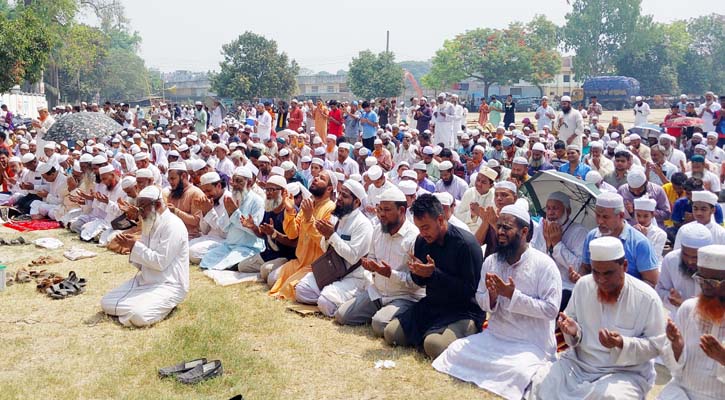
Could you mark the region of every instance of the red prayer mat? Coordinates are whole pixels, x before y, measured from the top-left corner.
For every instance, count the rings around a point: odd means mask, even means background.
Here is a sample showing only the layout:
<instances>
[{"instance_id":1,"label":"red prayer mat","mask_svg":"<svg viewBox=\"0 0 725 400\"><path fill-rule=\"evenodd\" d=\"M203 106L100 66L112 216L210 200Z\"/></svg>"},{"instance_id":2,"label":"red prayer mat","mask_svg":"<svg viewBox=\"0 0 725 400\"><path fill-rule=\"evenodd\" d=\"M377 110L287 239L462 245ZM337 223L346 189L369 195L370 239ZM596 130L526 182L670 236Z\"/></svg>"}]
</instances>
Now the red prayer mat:
<instances>
[{"instance_id":1,"label":"red prayer mat","mask_svg":"<svg viewBox=\"0 0 725 400\"><path fill-rule=\"evenodd\" d=\"M41 220L36 220L20 221L8 222L4 224L4 226L21 232L25 232L43 230L57 229L61 227L60 223L56 221L45 219Z\"/></svg>"}]
</instances>

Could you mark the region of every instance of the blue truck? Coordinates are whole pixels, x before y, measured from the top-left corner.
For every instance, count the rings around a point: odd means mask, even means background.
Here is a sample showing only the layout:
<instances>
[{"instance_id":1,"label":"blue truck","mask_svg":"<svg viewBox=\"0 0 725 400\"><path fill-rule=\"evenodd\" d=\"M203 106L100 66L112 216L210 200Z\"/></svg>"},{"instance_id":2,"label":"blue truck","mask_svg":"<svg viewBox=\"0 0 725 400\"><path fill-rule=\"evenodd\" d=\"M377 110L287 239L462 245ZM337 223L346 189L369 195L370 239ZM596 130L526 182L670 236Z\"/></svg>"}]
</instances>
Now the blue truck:
<instances>
[{"instance_id":1,"label":"blue truck","mask_svg":"<svg viewBox=\"0 0 725 400\"><path fill-rule=\"evenodd\" d=\"M599 103L607 110L621 110L625 108L630 108L633 106L635 97L640 94L640 84L635 78L620 76L600 76L587 79L582 86L584 98L584 101L587 105L591 96L596 96Z\"/></svg>"}]
</instances>

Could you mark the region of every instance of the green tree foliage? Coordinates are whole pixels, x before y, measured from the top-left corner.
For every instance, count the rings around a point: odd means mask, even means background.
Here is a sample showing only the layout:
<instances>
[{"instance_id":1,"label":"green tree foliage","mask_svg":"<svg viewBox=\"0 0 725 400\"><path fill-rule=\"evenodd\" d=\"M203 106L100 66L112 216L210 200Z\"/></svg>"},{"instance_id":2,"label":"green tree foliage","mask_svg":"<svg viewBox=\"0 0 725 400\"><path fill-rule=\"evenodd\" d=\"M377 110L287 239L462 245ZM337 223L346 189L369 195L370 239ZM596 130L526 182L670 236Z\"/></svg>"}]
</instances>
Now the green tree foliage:
<instances>
[{"instance_id":1,"label":"green tree foliage","mask_svg":"<svg viewBox=\"0 0 725 400\"><path fill-rule=\"evenodd\" d=\"M348 84L351 91L357 96L366 99L371 99L377 97L394 97L399 96L402 92L404 87L403 78L403 70L399 65L395 63L395 58L393 52L382 52L377 55L368 50L360 52L358 56L353 58L349 65L348 80Z\"/></svg>"},{"instance_id":2,"label":"green tree foliage","mask_svg":"<svg viewBox=\"0 0 725 400\"><path fill-rule=\"evenodd\" d=\"M565 16L566 22L562 30L563 45L566 50L573 51L576 55L573 60L573 69L578 80L583 81L586 77L611 74L617 71L615 63L620 54L620 50L636 30L640 15L641 0L573 0L572 5L572 11Z\"/></svg>"},{"instance_id":3,"label":"green tree foliage","mask_svg":"<svg viewBox=\"0 0 725 400\"><path fill-rule=\"evenodd\" d=\"M543 84L553 81L554 77L561 71L561 58L557 49L558 43L558 27L552 22L542 15L537 15L524 27L526 44L534 52L531 56L531 70L529 75L525 80L538 87L541 96L543 96Z\"/></svg>"},{"instance_id":4,"label":"green tree foliage","mask_svg":"<svg viewBox=\"0 0 725 400\"><path fill-rule=\"evenodd\" d=\"M121 49L110 49L107 55L100 66L97 70L97 75L92 78L94 80L102 78L104 79L103 85L99 87L99 94L101 99L108 99L112 101L122 101L137 100L147 94L149 89L148 72L143 60L137 54Z\"/></svg>"},{"instance_id":5,"label":"green tree foliage","mask_svg":"<svg viewBox=\"0 0 725 400\"><path fill-rule=\"evenodd\" d=\"M701 94L706 90L712 90L719 94L725 92L725 69L723 65L725 58L725 16L717 14L712 14L692 19L687 22L687 31L693 39L685 55L685 60L681 69L680 84L684 91L693 94Z\"/></svg>"},{"instance_id":6,"label":"green tree foliage","mask_svg":"<svg viewBox=\"0 0 725 400\"><path fill-rule=\"evenodd\" d=\"M296 89L295 77L299 71L299 67L295 60L290 60L285 52L278 52L277 43L260 35L247 31L232 42L222 45L222 52L224 59L220 64L221 69L219 73L212 75L212 89L222 97L231 97L237 99L250 99L256 97L289 97Z\"/></svg>"},{"instance_id":7,"label":"green tree foliage","mask_svg":"<svg viewBox=\"0 0 725 400\"><path fill-rule=\"evenodd\" d=\"M41 76L43 66L47 60L51 44L45 24L31 12L23 10L17 13L6 13L0 14L0 92L5 92L15 85L20 84L25 81L36 82Z\"/></svg>"},{"instance_id":8,"label":"green tree foliage","mask_svg":"<svg viewBox=\"0 0 725 400\"><path fill-rule=\"evenodd\" d=\"M66 40L64 40L56 58L62 79L60 88L65 97L79 102L83 100L92 98L99 90L101 82L89 81L89 77L94 77L93 71L97 69L108 54L109 38L103 32L96 28L81 24L72 26L68 31Z\"/></svg>"},{"instance_id":9,"label":"green tree foliage","mask_svg":"<svg viewBox=\"0 0 725 400\"><path fill-rule=\"evenodd\" d=\"M460 51L460 42L455 39L451 40L445 40L443 45L435 54L432 60L430 71L421 78L421 82L425 87L437 90L442 90L449 87L454 83L466 78L466 74L464 73Z\"/></svg>"}]
</instances>

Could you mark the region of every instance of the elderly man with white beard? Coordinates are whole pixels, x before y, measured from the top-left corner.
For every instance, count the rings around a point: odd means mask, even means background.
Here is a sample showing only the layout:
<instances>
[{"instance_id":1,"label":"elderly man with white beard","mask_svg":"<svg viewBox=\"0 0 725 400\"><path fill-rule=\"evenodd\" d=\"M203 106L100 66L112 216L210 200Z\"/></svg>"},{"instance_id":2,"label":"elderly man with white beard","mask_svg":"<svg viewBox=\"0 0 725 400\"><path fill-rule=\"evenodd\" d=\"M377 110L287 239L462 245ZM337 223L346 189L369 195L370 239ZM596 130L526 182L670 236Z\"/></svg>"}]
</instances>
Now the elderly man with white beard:
<instances>
[{"instance_id":1,"label":"elderly man with white beard","mask_svg":"<svg viewBox=\"0 0 725 400\"><path fill-rule=\"evenodd\" d=\"M256 236L253 231L244 226L244 220L251 220L256 226L261 223L264 213L264 200L250 189L253 183L252 172L246 167L237 167L234 171L230 184L232 188L232 196L223 199L225 212L220 215L217 222L223 229L226 234L225 241L211 248L201 260L200 267L204 269L224 270L235 266L246 259L254 256L264 250L264 241Z\"/></svg>"},{"instance_id":2,"label":"elderly man with white beard","mask_svg":"<svg viewBox=\"0 0 725 400\"><path fill-rule=\"evenodd\" d=\"M139 327L151 325L163 319L179 304L183 301L189 290L188 234L184 223L165 207L161 191L157 186L148 186L140 192L137 199L137 207L142 223L142 235L138 241L124 234L117 235L123 246L131 248L129 262L139 270L132 280L127 281L104 296L101 301L101 307L106 314L118 317L122 325Z\"/></svg>"},{"instance_id":3,"label":"elderly man with white beard","mask_svg":"<svg viewBox=\"0 0 725 400\"><path fill-rule=\"evenodd\" d=\"M571 268L577 268L581 263L584 242L588 233L587 229L579 223L570 220L571 214L571 208L569 196L562 192L552 192L548 198L545 206L546 216L534 229L531 246L536 249L550 256L555 262L561 277L563 292L562 291L560 311L565 310L575 284L569 277Z\"/></svg>"},{"instance_id":4,"label":"elderly man with white beard","mask_svg":"<svg viewBox=\"0 0 725 400\"><path fill-rule=\"evenodd\" d=\"M699 249L697 255L697 271L694 277L701 291L700 296L684 301L674 320L668 320L666 334L669 342L664 349L662 357L672 373L673 378L659 394L658 399L665 400L685 399L692 400L720 400L725 392L725 327L725 245L709 245Z\"/></svg>"},{"instance_id":5,"label":"elderly man with white beard","mask_svg":"<svg viewBox=\"0 0 725 400\"><path fill-rule=\"evenodd\" d=\"M454 213L456 217L467 225L470 231L475 232L481 224L483 212L486 207L492 207L494 204L494 192L493 187L497 175L496 171L484 165L480 167L480 170L472 175L473 186L467 189L458 205L455 209Z\"/></svg>"},{"instance_id":6,"label":"elderly man with white beard","mask_svg":"<svg viewBox=\"0 0 725 400\"><path fill-rule=\"evenodd\" d=\"M201 210L203 216L198 227L202 236L189 240L189 256L192 263L198 264L207 252L213 247L224 242L227 233L224 230L224 224L220 225L219 221L223 223L227 220L219 217L227 214L224 202L225 198L232 196L231 192L227 189L226 184L217 172L213 171L202 175L200 179L200 188L204 194L204 198L197 199L195 208Z\"/></svg>"},{"instance_id":7,"label":"elderly man with white beard","mask_svg":"<svg viewBox=\"0 0 725 400\"><path fill-rule=\"evenodd\" d=\"M475 298L482 310L489 312L488 327L483 332L454 341L432 364L436 370L475 384L505 398L519 400L538 368L555 359L556 343L554 336L554 324L561 298L561 281L554 262L539 251L529 246L527 242L530 226L530 216L525 208L517 204L505 206L501 211L497 221L498 251L483 262L482 273Z\"/></svg>"},{"instance_id":8,"label":"elderly man with white beard","mask_svg":"<svg viewBox=\"0 0 725 400\"><path fill-rule=\"evenodd\" d=\"M80 194L86 203L91 202L91 213L82 215L71 224L71 230L80 234L81 239L87 241L93 240L103 233L106 229L111 229L110 223L122 213L118 206L113 207L119 199L123 199L126 195L123 190L114 169L111 165L105 165L99 169L99 174L101 179L100 183L96 185L94 192L88 193L84 192Z\"/></svg>"},{"instance_id":9,"label":"elderly man with white beard","mask_svg":"<svg viewBox=\"0 0 725 400\"><path fill-rule=\"evenodd\" d=\"M530 397L534 399L587 400L600 399L637 400L645 398L655 381L654 359L665 344L665 321L661 301L652 287L627 273L628 262L622 242L618 237L602 236L588 242L592 273L581 278L576 284L566 311L559 315L558 324L569 348L552 366L541 368L532 379Z\"/></svg>"}]
</instances>

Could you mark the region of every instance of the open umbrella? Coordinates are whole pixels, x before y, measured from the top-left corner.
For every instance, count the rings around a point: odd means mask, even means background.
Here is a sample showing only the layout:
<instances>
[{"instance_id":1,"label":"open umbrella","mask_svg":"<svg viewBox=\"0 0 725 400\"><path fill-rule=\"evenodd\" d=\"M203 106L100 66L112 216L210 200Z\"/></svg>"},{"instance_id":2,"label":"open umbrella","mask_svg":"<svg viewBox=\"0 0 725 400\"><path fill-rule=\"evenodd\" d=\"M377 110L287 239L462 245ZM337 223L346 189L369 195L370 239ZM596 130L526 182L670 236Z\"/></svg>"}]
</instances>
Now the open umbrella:
<instances>
[{"instance_id":1,"label":"open umbrella","mask_svg":"<svg viewBox=\"0 0 725 400\"><path fill-rule=\"evenodd\" d=\"M682 117L678 118L670 119L664 122L664 127L669 128L683 128L687 127L700 126L704 125L704 121L700 118L690 117Z\"/></svg>"},{"instance_id":2,"label":"open umbrella","mask_svg":"<svg viewBox=\"0 0 725 400\"><path fill-rule=\"evenodd\" d=\"M662 132L661 126L654 124L645 124L630 128L628 132L638 134L643 137L649 137L651 133L655 136L659 136Z\"/></svg>"},{"instance_id":3,"label":"open umbrella","mask_svg":"<svg viewBox=\"0 0 725 400\"><path fill-rule=\"evenodd\" d=\"M59 118L51 127L42 139L46 141L52 140L58 142L64 140L84 140L90 138L94 138L113 135L121 131L124 127L103 113L97 112L79 112L66 115Z\"/></svg>"},{"instance_id":4,"label":"open umbrella","mask_svg":"<svg viewBox=\"0 0 725 400\"><path fill-rule=\"evenodd\" d=\"M550 195L555 192L562 192L568 195L571 203L571 220L580 223L590 230L596 227L595 210L596 197L600 194L600 190L594 185L579 179L572 175L552 170L546 170L538 173L528 180L524 184L534 208L541 215L545 210L546 202Z\"/></svg>"}]
</instances>

